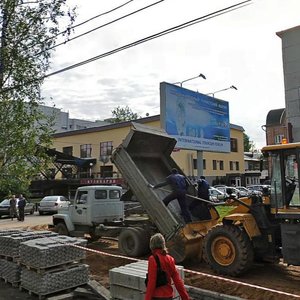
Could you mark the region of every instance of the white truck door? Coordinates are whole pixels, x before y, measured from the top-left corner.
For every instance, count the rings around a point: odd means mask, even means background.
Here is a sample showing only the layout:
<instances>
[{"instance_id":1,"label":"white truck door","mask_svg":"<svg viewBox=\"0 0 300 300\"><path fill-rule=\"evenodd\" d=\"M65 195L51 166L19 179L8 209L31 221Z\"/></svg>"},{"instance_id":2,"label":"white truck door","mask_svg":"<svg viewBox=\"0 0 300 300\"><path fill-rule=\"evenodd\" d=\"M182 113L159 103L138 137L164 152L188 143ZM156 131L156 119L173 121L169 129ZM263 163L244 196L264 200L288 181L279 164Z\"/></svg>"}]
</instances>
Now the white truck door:
<instances>
[{"instance_id":1,"label":"white truck door","mask_svg":"<svg viewBox=\"0 0 300 300\"><path fill-rule=\"evenodd\" d=\"M88 215L90 206L90 204L88 201L88 191L82 190L78 191L77 191L73 204L71 205L72 213L72 220L74 224L77 224L90 225L88 221L89 221Z\"/></svg>"}]
</instances>

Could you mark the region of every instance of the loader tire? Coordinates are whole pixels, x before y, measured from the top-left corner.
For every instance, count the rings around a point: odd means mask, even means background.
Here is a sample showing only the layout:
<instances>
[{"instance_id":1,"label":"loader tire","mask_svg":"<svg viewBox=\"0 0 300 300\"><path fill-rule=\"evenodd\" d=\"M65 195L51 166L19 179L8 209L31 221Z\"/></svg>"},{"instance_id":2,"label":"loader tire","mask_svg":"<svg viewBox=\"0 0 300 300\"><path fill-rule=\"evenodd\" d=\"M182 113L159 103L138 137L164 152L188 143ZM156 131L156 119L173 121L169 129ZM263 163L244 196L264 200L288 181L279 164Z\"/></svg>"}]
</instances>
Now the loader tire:
<instances>
[{"instance_id":1,"label":"loader tire","mask_svg":"<svg viewBox=\"0 0 300 300\"><path fill-rule=\"evenodd\" d=\"M68 236L69 234L69 232L65 224L61 222L55 225L55 232L59 234L59 235L63 235Z\"/></svg>"},{"instance_id":2,"label":"loader tire","mask_svg":"<svg viewBox=\"0 0 300 300\"><path fill-rule=\"evenodd\" d=\"M220 274L234 276L238 276L248 270L252 266L254 258L254 252L249 238L243 229L233 225L217 225L210 230L204 239L203 249L204 259L217 274Z\"/></svg>"},{"instance_id":3,"label":"loader tire","mask_svg":"<svg viewBox=\"0 0 300 300\"><path fill-rule=\"evenodd\" d=\"M120 251L128 256L133 257L138 257L144 255L145 247L142 237L141 232L136 228L127 228L123 230L122 230L118 238L118 246Z\"/></svg>"}]
</instances>

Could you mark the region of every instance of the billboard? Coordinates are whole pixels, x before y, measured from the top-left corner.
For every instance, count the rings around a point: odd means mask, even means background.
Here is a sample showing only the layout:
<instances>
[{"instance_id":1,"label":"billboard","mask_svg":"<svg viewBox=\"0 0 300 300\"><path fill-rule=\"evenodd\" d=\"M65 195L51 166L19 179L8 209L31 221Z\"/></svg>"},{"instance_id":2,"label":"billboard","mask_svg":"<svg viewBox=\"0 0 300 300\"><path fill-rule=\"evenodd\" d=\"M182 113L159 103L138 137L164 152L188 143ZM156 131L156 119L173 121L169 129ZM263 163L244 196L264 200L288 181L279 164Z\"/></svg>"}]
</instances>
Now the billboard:
<instances>
[{"instance_id":1,"label":"billboard","mask_svg":"<svg viewBox=\"0 0 300 300\"><path fill-rule=\"evenodd\" d=\"M225 101L183 88L163 81L160 85L161 126L166 130L166 132L177 140L176 148L204 151L221 152L230 152L230 134L229 111L229 103Z\"/></svg>"}]
</instances>

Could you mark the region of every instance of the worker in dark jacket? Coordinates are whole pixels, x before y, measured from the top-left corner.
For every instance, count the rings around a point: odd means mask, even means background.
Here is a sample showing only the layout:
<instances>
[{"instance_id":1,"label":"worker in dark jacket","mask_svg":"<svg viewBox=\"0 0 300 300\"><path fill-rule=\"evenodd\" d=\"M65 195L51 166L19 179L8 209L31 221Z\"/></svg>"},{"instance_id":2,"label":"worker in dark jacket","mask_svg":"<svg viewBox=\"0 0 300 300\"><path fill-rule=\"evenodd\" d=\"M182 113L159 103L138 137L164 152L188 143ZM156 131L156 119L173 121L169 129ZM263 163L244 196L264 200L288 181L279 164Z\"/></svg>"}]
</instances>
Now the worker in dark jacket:
<instances>
[{"instance_id":1,"label":"worker in dark jacket","mask_svg":"<svg viewBox=\"0 0 300 300\"><path fill-rule=\"evenodd\" d=\"M173 168L170 175L168 176L164 182L156 184L157 185L148 185L154 189L168 185L170 185L172 189L172 192L163 199L163 201L166 206L172 201L176 199L178 200L179 205L181 209L181 213L185 222L190 223L191 222L191 218L188 209L187 210L186 196L188 184L184 176L178 173L178 170L175 168Z\"/></svg>"},{"instance_id":2,"label":"worker in dark jacket","mask_svg":"<svg viewBox=\"0 0 300 300\"><path fill-rule=\"evenodd\" d=\"M166 253L167 251L164 238L159 232L151 237L150 242L150 248L153 254L149 257L148 264L148 280L145 298L145 300L162 299L169 300L173 300L174 294L172 284L172 280L182 300L190 300L189 296L187 292L176 268L174 258ZM154 255L158 257L160 264L162 270L166 272L167 276L167 284L157 287L156 288L157 272L157 264Z\"/></svg>"},{"instance_id":3,"label":"worker in dark jacket","mask_svg":"<svg viewBox=\"0 0 300 300\"><path fill-rule=\"evenodd\" d=\"M19 215L19 219L17 220L22 221L24 221L25 216L25 212L26 200L23 196L24 195L20 194L18 204Z\"/></svg>"},{"instance_id":4,"label":"worker in dark jacket","mask_svg":"<svg viewBox=\"0 0 300 300\"><path fill-rule=\"evenodd\" d=\"M207 200L209 200L209 185L205 178L205 176L200 176L200 180L197 182L198 186L198 197Z\"/></svg>"}]
</instances>

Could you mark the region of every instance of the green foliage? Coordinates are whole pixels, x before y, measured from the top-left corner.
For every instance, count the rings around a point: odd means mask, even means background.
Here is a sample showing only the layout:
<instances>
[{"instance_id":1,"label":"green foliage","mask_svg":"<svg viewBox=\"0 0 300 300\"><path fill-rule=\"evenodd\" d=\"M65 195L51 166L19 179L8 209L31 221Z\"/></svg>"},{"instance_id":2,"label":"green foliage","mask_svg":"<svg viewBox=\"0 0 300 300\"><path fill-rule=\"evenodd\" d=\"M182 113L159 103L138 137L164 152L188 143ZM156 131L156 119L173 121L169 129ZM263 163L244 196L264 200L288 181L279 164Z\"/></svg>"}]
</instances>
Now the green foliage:
<instances>
[{"instance_id":1,"label":"green foliage","mask_svg":"<svg viewBox=\"0 0 300 300\"><path fill-rule=\"evenodd\" d=\"M112 122L115 123L119 123L119 122L135 120L141 117L136 113L132 113L134 112L127 106L123 107L118 106L118 107L112 110L111 112L113 116L113 118Z\"/></svg>"},{"instance_id":2,"label":"green foliage","mask_svg":"<svg viewBox=\"0 0 300 300\"><path fill-rule=\"evenodd\" d=\"M41 171L46 169L50 159L45 153L44 148L51 146L51 126L54 119L45 116L39 109L39 104L43 103L40 93L40 88L43 81L43 77L48 69L52 51L48 49L56 44L56 36L60 30L59 21L66 19L68 24L65 33L67 37L69 33L68 27L74 22L75 13L66 7L66 0L25 1L21 0L1 0L0 5L0 127L0 193L26 193L32 177Z\"/></svg>"},{"instance_id":3,"label":"green foliage","mask_svg":"<svg viewBox=\"0 0 300 300\"><path fill-rule=\"evenodd\" d=\"M253 141L250 141L250 139L248 135L244 133L243 132L244 144L244 152L251 152L255 151L255 145Z\"/></svg>"}]
</instances>

